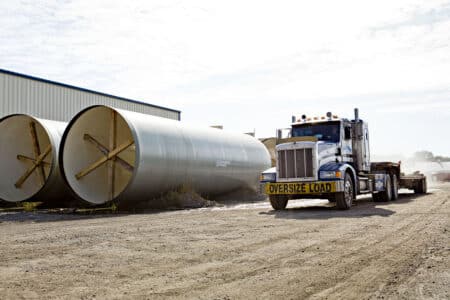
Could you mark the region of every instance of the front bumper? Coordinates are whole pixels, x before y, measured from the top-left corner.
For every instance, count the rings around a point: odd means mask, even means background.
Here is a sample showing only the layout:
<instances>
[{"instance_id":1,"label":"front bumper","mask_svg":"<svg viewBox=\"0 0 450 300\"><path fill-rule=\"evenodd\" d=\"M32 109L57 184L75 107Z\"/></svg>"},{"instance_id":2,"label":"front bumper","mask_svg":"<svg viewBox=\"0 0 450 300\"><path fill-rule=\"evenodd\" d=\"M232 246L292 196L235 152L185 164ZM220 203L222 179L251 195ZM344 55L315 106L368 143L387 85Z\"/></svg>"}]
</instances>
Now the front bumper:
<instances>
[{"instance_id":1,"label":"front bumper","mask_svg":"<svg viewBox=\"0 0 450 300\"><path fill-rule=\"evenodd\" d=\"M291 182L261 183L261 187L263 192L268 195L297 195L320 194L327 194L339 192L344 192L344 180L337 180L335 181L325 181L303 182Z\"/></svg>"}]
</instances>

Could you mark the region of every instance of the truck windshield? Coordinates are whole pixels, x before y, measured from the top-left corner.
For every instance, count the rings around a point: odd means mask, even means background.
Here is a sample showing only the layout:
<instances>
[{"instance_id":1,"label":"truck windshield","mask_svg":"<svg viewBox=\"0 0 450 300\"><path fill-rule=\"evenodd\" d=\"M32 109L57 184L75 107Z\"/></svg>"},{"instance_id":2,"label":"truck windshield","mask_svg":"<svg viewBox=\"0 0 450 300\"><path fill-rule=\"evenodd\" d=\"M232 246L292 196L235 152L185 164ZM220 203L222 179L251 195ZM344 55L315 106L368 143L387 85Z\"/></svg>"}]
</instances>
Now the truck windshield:
<instances>
[{"instance_id":1,"label":"truck windshield","mask_svg":"<svg viewBox=\"0 0 450 300\"><path fill-rule=\"evenodd\" d=\"M292 128L292 137L298 137L313 136L317 138L318 140L336 143L340 140L340 122L329 122L331 123L308 124L296 126Z\"/></svg>"}]
</instances>

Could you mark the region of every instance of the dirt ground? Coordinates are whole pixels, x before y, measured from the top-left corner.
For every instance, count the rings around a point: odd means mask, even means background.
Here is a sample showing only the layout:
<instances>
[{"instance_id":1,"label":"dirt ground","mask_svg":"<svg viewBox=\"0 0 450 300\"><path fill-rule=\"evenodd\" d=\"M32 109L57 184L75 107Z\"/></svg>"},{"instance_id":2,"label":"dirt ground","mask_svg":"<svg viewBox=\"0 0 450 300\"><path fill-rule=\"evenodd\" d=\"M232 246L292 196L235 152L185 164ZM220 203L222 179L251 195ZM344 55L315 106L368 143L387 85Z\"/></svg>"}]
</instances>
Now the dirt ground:
<instances>
[{"instance_id":1,"label":"dirt ground","mask_svg":"<svg viewBox=\"0 0 450 300\"><path fill-rule=\"evenodd\" d=\"M402 194L398 200L390 203L372 203L368 197L362 197L350 211L338 211L326 201L315 200L290 202L287 211L277 212L272 210L267 202L251 203L222 207L128 215L124 214L87 216L40 213L0 213L0 299L28 298L137 299L181 298L214 299L336 299L392 298L397 299L450 299L450 183L431 189L428 195Z\"/></svg>"}]
</instances>

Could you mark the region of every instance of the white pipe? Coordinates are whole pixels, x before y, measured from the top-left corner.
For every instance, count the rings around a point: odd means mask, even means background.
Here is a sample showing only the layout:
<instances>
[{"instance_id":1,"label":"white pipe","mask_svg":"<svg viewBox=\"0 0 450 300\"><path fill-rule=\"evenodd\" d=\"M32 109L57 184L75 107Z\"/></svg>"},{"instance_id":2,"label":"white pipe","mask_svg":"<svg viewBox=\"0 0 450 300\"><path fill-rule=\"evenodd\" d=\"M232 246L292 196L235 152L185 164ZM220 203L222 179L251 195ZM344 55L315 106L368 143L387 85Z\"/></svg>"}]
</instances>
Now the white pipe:
<instances>
[{"instance_id":1,"label":"white pipe","mask_svg":"<svg viewBox=\"0 0 450 300\"><path fill-rule=\"evenodd\" d=\"M85 201L95 204L101 204L112 200L121 201L137 201L149 199L167 191L175 189L182 185L188 185L201 194L210 195L222 193L245 187L253 187L257 185L260 173L271 166L270 156L265 146L255 138L244 134L236 134L211 128L195 128L180 122L104 106L94 106L84 110L73 118L63 136L60 158L61 167L64 178L75 193ZM111 160L105 163L106 155L114 149L122 151ZM102 153L100 143L104 148Z\"/></svg>"},{"instance_id":2,"label":"white pipe","mask_svg":"<svg viewBox=\"0 0 450 300\"><path fill-rule=\"evenodd\" d=\"M58 153L60 141L64 130L67 125L66 123L36 118L32 116L23 114L15 114L4 117L0 121L0 199L10 202L17 202L29 200L36 201L62 203L70 198L69 190L62 179L58 164ZM33 166L40 160L39 166ZM42 155L42 159L38 158Z\"/></svg>"}]
</instances>

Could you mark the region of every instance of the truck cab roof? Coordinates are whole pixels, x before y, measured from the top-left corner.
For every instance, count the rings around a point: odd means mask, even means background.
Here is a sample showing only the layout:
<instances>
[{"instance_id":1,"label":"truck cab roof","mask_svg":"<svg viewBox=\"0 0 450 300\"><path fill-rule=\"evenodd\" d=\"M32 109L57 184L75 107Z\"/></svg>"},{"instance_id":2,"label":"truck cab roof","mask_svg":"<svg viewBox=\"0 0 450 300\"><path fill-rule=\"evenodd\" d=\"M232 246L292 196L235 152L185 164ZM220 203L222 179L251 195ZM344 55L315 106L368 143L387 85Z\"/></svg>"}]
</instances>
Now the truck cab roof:
<instances>
[{"instance_id":1,"label":"truck cab roof","mask_svg":"<svg viewBox=\"0 0 450 300\"><path fill-rule=\"evenodd\" d=\"M321 119L324 117L315 117L313 118L299 119L295 122L291 124L292 127L304 125L308 124L309 125L320 123L337 122L350 122L355 120L351 120L351 121L346 118L329 118Z\"/></svg>"}]
</instances>

